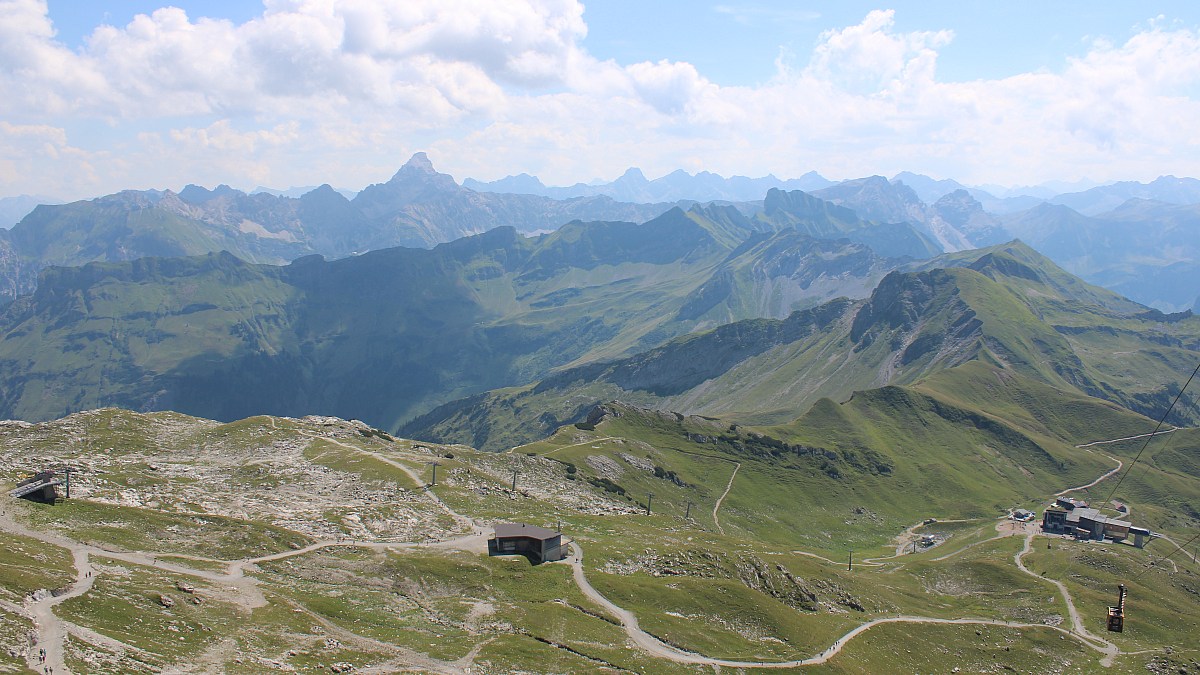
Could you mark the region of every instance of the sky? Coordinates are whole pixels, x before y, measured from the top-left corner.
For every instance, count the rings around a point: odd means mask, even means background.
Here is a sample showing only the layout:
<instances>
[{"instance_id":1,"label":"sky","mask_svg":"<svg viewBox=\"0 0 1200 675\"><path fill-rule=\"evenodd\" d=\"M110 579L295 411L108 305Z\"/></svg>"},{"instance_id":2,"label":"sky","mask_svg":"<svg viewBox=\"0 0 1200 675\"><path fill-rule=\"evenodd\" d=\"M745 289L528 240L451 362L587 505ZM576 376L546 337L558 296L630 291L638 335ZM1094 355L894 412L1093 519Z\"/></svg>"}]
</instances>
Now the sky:
<instances>
[{"instance_id":1,"label":"sky","mask_svg":"<svg viewBox=\"0 0 1200 675\"><path fill-rule=\"evenodd\" d=\"M125 189L180 189L184 184L285 187L327 183L350 190L387 180L415 151L426 151L439 171L484 180L528 172L551 186L611 179L636 166L652 179L678 169L731 175L795 177L814 170L832 180L910 171L975 185L1028 185L1049 181L1151 180L1159 175L1200 176L1200 3L1075 1L839 2L704 0L410 0L383 2L345 0L194 1L0 0L0 197L31 193L75 200Z\"/></svg>"}]
</instances>

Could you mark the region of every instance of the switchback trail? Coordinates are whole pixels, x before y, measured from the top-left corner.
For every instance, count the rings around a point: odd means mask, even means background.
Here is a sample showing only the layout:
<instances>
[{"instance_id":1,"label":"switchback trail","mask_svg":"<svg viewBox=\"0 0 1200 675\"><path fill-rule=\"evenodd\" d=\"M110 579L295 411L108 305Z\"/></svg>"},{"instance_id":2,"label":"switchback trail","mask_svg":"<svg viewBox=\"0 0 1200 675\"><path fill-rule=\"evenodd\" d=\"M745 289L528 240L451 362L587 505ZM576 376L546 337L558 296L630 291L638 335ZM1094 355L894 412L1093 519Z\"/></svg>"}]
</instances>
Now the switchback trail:
<instances>
[{"instance_id":1,"label":"switchback trail","mask_svg":"<svg viewBox=\"0 0 1200 675\"><path fill-rule=\"evenodd\" d=\"M1104 654L1100 664L1106 667L1111 666L1115 658L1120 652L1116 645L1089 632L1084 625L1082 620L1065 585L1059 581L1041 576L1030 570L1024 564L1022 558L1030 552L1032 542L1036 534L1036 530L1030 530L1026 536L1022 550L1013 556L1016 566L1023 572L1029 575L1052 584L1058 589L1067 607L1072 626L1070 633L1080 639L1094 649Z\"/></svg>"},{"instance_id":2,"label":"switchback trail","mask_svg":"<svg viewBox=\"0 0 1200 675\"><path fill-rule=\"evenodd\" d=\"M892 623L988 625L1018 628L1053 630L1078 640L1084 645L1105 655L1108 666L1116 653L1115 646L1098 641L1112 648L1112 653L1087 639L1086 631L1082 634L1043 624L1021 623L978 618L958 618L950 619L910 616L881 617L857 626L839 638L828 648L815 656L805 659L779 662L743 661L714 658L683 650L670 645L641 628L635 615L607 599L588 582L582 565L583 551L576 543L571 543L572 556L565 562L571 566L574 579L584 595L604 608L620 622L630 640L642 650L654 656L677 663L703 665L716 667L782 669L821 665L829 661L853 638L878 625Z\"/></svg>"}]
</instances>

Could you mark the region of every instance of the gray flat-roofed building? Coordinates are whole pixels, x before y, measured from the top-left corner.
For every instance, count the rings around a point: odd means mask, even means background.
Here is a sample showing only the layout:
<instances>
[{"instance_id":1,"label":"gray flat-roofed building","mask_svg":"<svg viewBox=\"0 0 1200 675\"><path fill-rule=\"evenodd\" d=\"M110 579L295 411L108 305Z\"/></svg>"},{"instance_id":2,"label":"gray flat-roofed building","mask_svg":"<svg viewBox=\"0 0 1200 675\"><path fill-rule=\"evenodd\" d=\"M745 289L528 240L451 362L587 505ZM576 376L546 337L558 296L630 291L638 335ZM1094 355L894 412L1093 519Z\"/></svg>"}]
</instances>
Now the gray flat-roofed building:
<instances>
[{"instance_id":1,"label":"gray flat-roofed building","mask_svg":"<svg viewBox=\"0 0 1200 675\"><path fill-rule=\"evenodd\" d=\"M1097 509L1077 507L1066 516L1067 526L1074 526L1080 531L1087 531L1091 539L1102 540L1107 537L1116 540L1122 540L1128 537L1132 523L1102 515Z\"/></svg>"},{"instance_id":2,"label":"gray flat-roofed building","mask_svg":"<svg viewBox=\"0 0 1200 675\"><path fill-rule=\"evenodd\" d=\"M1135 547L1142 548L1146 542L1155 536L1149 529L1135 526L1130 522L1103 515L1098 509L1081 506L1082 502L1076 502L1073 507L1064 506L1061 497L1056 504L1048 507L1043 514L1043 531L1053 534L1069 534L1081 539L1123 541L1132 536Z\"/></svg>"},{"instance_id":3,"label":"gray flat-roofed building","mask_svg":"<svg viewBox=\"0 0 1200 675\"><path fill-rule=\"evenodd\" d=\"M548 561L556 561L567 557L561 541L561 532L522 523L501 523L494 526L495 535L488 543L489 555L526 555L535 564Z\"/></svg>"}]
</instances>

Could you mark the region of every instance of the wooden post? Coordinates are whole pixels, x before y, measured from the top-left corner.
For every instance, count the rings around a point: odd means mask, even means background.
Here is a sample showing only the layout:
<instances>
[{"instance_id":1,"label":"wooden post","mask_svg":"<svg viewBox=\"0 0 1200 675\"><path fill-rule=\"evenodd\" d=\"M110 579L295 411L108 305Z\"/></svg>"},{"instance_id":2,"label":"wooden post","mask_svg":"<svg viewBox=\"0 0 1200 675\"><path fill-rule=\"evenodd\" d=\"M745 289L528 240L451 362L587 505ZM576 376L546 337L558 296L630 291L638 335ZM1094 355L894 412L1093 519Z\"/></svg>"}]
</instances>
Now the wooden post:
<instances>
[{"instance_id":1,"label":"wooden post","mask_svg":"<svg viewBox=\"0 0 1200 675\"><path fill-rule=\"evenodd\" d=\"M848 571L852 571L853 559L853 554L852 550L849 552Z\"/></svg>"},{"instance_id":2,"label":"wooden post","mask_svg":"<svg viewBox=\"0 0 1200 675\"><path fill-rule=\"evenodd\" d=\"M690 518L690 510L693 504L692 501L688 500L687 503L685 514L685 520Z\"/></svg>"},{"instance_id":3,"label":"wooden post","mask_svg":"<svg viewBox=\"0 0 1200 675\"><path fill-rule=\"evenodd\" d=\"M646 509L646 515L651 515L651 510L652 502L654 494L652 493L648 493L648 501Z\"/></svg>"},{"instance_id":4,"label":"wooden post","mask_svg":"<svg viewBox=\"0 0 1200 675\"><path fill-rule=\"evenodd\" d=\"M515 494L516 490L518 472L518 469L514 468L513 473L512 486L512 490Z\"/></svg>"}]
</instances>

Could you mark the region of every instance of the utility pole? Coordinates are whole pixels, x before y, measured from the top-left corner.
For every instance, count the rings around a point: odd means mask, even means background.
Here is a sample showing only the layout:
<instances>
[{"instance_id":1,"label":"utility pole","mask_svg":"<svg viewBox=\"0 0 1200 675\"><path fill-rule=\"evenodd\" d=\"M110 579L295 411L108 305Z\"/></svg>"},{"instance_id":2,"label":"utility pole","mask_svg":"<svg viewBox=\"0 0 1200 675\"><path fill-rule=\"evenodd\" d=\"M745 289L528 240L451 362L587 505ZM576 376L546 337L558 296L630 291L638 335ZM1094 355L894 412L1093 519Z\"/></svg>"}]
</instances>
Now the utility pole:
<instances>
[{"instance_id":1,"label":"utility pole","mask_svg":"<svg viewBox=\"0 0 1200 675\"><path fill-rule=\"evenodd\" d=\"M65 481L64 485L65 493L65 498L70 500L70 488L72 467L68 466L64 468L65 476Z\"/></svg>"},{"instance_id":2,"label":"utility pole","mask_svg":"<svg viewBox=\"0 0 1200 675\"><path fill-rule=\"evenodd\" d=\"M436 461L433 461L429 463L432 467L432 478L431 487L436 486L436 475L437 477L436 471L438 466L440 466L440 463Z\"/></svg>"},{"instance_id":3,"label":"utility pole","mask_svg":"<svg viewBox=\"0 0 1200 675\"><path fill-rule=\"evenodd\" d=\"M849 552L848 571L852 571L853 561L853 552L852 550Z\"/></svg>"},{"instance_id":4,"label":"utility pole","mask_svg":"<svg viewBox=\"0 0 1200 675\"><path fill-rule=\"evenodd\" d=\"M514 467L513 471L512 486L512 490L515 494L517 487L518 469Z\"/></svg>"},{"instance_id":5,"label":"utility pole","mask_svg":"<svg viewBox=\"0 0 1200 675\"><path fill-rule=\"evenodd\" d=\"M651 507L654 493L648 493L648 501L646 509L646 515L651 515Z\"/></svg>"},{"instance_id":6,"label":"utility pole","mask_svg":"<svg viewBox=\"0 0 1200 675\"><path fill-rule=\"evenodd\" d=\"M690 519L690 510L693 505L693 502L689 500L687 502L685 514L685 520Z\"/></svg>"}]
</instances>

